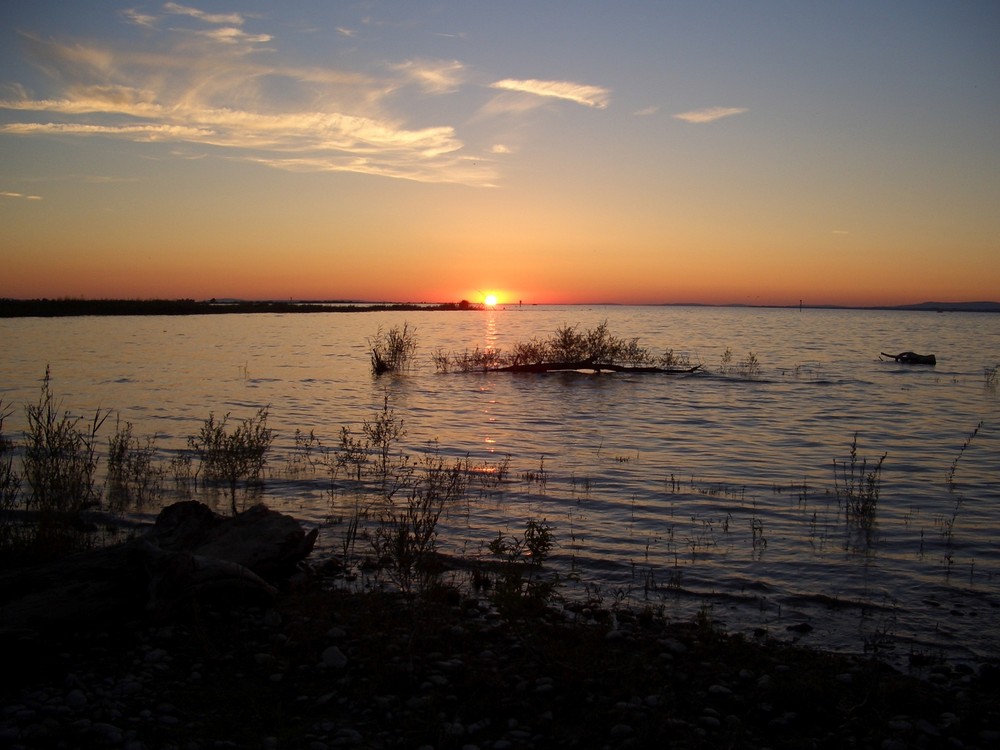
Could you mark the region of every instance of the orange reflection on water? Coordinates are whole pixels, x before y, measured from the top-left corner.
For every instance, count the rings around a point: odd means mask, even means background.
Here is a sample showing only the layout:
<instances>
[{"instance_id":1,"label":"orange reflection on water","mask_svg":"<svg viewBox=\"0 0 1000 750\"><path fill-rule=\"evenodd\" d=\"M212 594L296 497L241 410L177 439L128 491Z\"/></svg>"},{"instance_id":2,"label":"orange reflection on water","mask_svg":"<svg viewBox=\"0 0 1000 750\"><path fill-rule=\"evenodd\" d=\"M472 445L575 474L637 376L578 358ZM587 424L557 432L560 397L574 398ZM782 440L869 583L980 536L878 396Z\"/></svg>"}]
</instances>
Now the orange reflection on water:
<instances>
[{"instance_id":1,"label":"orange reflection on water","mask_svg":"<svg viewBox=\"0 0 1000 750\"><path fill-rule=\"evenodd\" d=\"M497 403L495 398L489 398L482 410L483 418L483 443L489 447L490 452L495 451L496 438L492 436L496 420L493 411ZM485 329L483 340L484 351L491 352L495 351L498 338L497 329L497 311L489 307L486 311ZM488 381L480 386L480 392L488 393L493 391L493 381Z\"/></svg>"}]
</instances>

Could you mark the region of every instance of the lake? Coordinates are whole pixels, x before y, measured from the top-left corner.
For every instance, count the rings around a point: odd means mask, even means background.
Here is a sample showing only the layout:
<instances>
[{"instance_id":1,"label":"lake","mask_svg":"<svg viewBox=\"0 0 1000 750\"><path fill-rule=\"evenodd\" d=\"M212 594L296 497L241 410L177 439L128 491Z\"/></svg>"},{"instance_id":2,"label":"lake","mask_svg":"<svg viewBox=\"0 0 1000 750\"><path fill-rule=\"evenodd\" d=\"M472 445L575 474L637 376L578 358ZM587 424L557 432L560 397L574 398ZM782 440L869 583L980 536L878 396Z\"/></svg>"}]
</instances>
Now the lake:
<instances>
[{"instance_id":1,"label":"lake","mask_svg":"<svg viewBox=\"0 0 1000 750\"><path fill-rule=\"evenodd\" d=\"M529 306L479 311L132 317L25 318L0 320L5 352L0 367L0 396L11 413L4 425L5 436L19 440L25 425L24 404L36 402L46 365L51 367L53 391L67 410L83 416L107 408L133 424L137 436L154 436L164 460L184 449L210 412L242 420L267 405L275 439L263 501L322 529L316 556L335 554L346 531L331 520L349 514L350 492L331 492L327 475L296 470L296 429L335 447L344 425L358 433L387 403L407 431L396 449L416 458L433 451L489 468L510 457L507 479L498 486L471 487L468 501L447 510L441 522L440 547L453 554L480 556L498 531L519 533L527 519L546 519L557 545L547 566L564 578L564 594L684 616L703 610L727 630L770 635L840 652L872 651L900 661L912 652L973 661L1000 654L1000 398L986 371L1000 364L1000 315L888 311L680 307ZM518 341L547 337L564 324L590 328L606 321L611 332L660 352L669 349L704 366L695 375L437 373L432 353L510 347ZM869 472L883 455L876 515L870 529L846 522L833 464L848 467L853 441ZM368 340L379 330L405 324L415 329L419 350L411 372L374 378L370 372ZM881 361L879 352L936 353L936 367ZM719 371L727 349L735 365L753 352L760 370L751 378Z\"/></svg>"}]
</instances>

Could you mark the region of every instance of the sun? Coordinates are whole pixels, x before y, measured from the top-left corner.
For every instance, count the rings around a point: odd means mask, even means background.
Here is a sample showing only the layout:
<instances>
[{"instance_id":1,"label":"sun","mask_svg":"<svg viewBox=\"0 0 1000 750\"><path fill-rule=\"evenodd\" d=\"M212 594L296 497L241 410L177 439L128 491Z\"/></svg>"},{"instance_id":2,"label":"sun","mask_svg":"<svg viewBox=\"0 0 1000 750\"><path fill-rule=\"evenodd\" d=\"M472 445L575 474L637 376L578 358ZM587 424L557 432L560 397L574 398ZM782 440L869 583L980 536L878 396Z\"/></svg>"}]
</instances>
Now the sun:
<instances>
[{"instance_id":1,"label":"sun","mask_svg":"<svg viewBox=\"0 0 1000 750\"><path fill-rule=\"evenodd\" d=\"M488 307L495 307L498 301L496 294L487 294L484 298L484 304Z\"/></svg>"}]
</instances>

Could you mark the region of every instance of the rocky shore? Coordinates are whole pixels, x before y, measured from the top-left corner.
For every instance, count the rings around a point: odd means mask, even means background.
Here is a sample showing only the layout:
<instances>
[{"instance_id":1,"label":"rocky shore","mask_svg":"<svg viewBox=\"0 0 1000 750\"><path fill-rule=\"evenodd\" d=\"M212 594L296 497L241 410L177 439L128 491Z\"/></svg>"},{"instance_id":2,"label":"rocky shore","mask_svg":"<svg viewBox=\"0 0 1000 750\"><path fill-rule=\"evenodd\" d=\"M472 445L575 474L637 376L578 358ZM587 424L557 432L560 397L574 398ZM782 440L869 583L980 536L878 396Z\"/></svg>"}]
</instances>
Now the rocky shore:
<instances>
[{"instance_id":1,"label":"rocky shore","mask_svg":"<svg viewBox=\"0 0 1000 750\"><path fill-rule=\"evenodd\" d=\"M735 748L1000 748L1000 671L995 664L961 669L942 664L922 665L920 675L904 675L878 662L830 655L769 640L756 641L720 634L708 620L672 624L645 613L556 605L500 614L487 602L444 588L415 599L384 593L348 593L330 589L318 578L264 607L230 608L203 603L186 608L168 621L120 623L82 632L25 632L2 643L4 671L0 717L0 748L179 748L435 748Z\"/></svg>"}]
</instances>

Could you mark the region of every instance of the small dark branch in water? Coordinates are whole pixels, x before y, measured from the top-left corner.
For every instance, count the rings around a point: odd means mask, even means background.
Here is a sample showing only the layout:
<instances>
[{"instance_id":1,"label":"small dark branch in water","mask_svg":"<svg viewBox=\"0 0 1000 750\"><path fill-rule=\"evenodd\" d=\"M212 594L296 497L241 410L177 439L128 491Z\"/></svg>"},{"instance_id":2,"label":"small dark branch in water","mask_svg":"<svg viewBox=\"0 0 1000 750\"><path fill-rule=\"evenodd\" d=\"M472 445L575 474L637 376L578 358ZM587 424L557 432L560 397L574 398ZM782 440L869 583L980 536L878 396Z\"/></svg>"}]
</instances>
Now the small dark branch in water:
<instances>
[{"instance_id":1,"label":"small dark branch in water","mask_svg":"<svg viewBox=\"0 0 1000 750\"><path fill-rule=\"evenodd\" d=\"M936 365L936 359L935 354L923 355L908 351L895 355L880 352L881 356L892 359L899 363L906 364L913 364Z\"/></svg>"}]
</instances>

